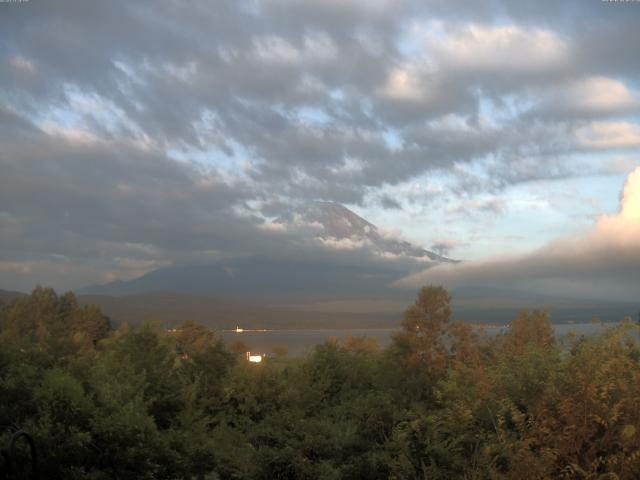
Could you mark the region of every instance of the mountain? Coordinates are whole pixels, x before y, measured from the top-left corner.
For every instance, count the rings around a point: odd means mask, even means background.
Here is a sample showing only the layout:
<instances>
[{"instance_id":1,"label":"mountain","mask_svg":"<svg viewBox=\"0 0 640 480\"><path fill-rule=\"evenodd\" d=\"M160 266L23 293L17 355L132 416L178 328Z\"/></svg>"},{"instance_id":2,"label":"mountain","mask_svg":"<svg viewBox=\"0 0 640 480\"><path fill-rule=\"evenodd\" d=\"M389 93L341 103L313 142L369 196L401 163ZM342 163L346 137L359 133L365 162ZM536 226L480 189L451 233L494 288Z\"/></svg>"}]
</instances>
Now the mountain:
<instances>
[{"instance_id":1,"label":"mountain","mask_svg":"<svg viewBox=\"0 0 640 480\"><path fill-rule=\"evenodd\" d=\"M237 323L258 328L310 328L348 326L390 326L397 324L405 308L413 302L415 291L392 288L393 283L408 274L410 269L423 269L432 264L455 261L381 232L375 225L339 204L327 202L313 202L275 220L288 230L301 231L330 243L351 242L363 246L380 258L389 258L401 260L363 262L361 254L359 262L323 261L297 256L286 258L247 257L223 260L205 265L176 265L160 268L135 279L91 286L78 291L83 302L99 304L116 323L157 319L168 325L174 325L185 319L193 319L218 328L229 328ZM521 308L547 309L555 322L588 321L595 315L606 321L616 321L628 315L635 317L638 306L625 303L571 299L474 285L452 290L454 317L460 320L485 323L509 323Z\"/></svg>"},{"instance_id":2,"label":"mountain","mask_svg":"<svg viewBox=\"0 0 640 480\"><path fill-rule=\"evenodd\" d=\"M376 226L339 204L327 202L315 202L276 220L286 227L295 225L311 226L308 233L323 240L352 241L362 245L380 258L390 258L392 260L367 263L360 261L349 264L344 261L321 261L303 258L269 258L257 256L224 260L204 265L177 265L160 268L130 281L116 281L102 285L93 285L80 290L81 294L122 295L142 294L152 292L171 292L232 298L255 298L265 300L290 301L372 297L381 296L386 298L404 296L391 287L392 283L409 274L410 269L424 269L430 264L453 261L399 239L381 234Z\"/></svg>"},{"instance_id":3,"label":"mountain","mask_svg":"<svg viewBox=\"0 0 640 480\"><path fill-rule=\"evenodd\" d=\"M7 301L7 302L12 300L26 295L25 293L13 291L9 291L0 289L0 300Z\"/></svg>"},{"instance_id":4,"label":"mountain","mask_svg":"<svg viewBox=\"0 0 640 480\"><path fill-rule=\"evenodd\" d=\"M271 298L283 301L289 298L321 298L344 297L384 294L389 285L407 273L377 266L353 266L295 260L273 259L261 257L249 257L222 261L205 265L179 265L160 268L138 278L127 281L119 281L84 288L80 290L80 294L124 295L139 294L151 292L171 292L215 296L230 298L248 298L266 300Z\"/></svg>"},{"instance_id":5,"label":"mountain","mask_svg":"<svg viewBox=\"0 0 640 480\"><path fill-rule=\"evenodd\" d=\"M383 253L418 258L427 258L438 263L447 262L455 263L455 261L432 252L403 240L387 235L381 234L378 227L359 216L341 204L330 202L318 202L310 203L293 211L286 215L279 218L277 222L285 225L295 223L320 226L322 230L318 235L322 239L353 240L366 240L376 250Z\"/></svg>"}]
</instances>

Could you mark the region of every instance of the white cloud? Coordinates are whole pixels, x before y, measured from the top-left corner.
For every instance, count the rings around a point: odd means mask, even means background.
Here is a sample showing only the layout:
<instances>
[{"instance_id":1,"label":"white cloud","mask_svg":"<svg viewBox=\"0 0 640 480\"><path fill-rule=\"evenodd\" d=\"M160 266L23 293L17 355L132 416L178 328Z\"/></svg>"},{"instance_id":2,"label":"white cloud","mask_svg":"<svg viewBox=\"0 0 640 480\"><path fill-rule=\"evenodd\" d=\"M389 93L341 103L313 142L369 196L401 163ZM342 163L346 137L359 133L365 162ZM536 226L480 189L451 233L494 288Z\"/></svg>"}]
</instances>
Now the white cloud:
<instances>
[{"instance_id":1,"label":"white cloud","mask_svg":"<svg viewBox=\"0 0 640 480\"><path fill-rule=\"evenodd\" d=\"M284 223L277 222L271 221L265 221L265 222L259 225L259 228L265 231L272 232L285 232L288 230L287 229Z\"/></svg>"},{"instance_id":2,"label":"white cloud","mask_svg":"<svg viewBox=\"0 0 640 480\"><path fill-rule=\"evenodd\" d=\"M603 217L598 225L605 230L612 227L617 231L616 235L623 237L627 236L619 229L631 228L631 234L627 237L632 237L636 236L640 239L640 206L640 167L637 167L628 177L622 195L620 212L616 215Z\"/></svg>"},{"instance_id":3,"label":"white cloud","mask_svg":"<svg viewBox=\"0 0 640 480\"><path fill-rule=\"evenodd\" d=\"M591 76L586 78L574 79L554 85L538 92L539 100L539 105L535 110L550 115L564 114L575 115L601 115L624 114L640 107L640 97L637 91L631 89L624 83L613 78L602 76Z\"/></svg>"},{"instance_id":4,"label":"white cloud","mask_svg":"<svg viewBox=\"0 0 640 480\"><path fill-rule=\"evenodd\" d=\"M339 239L334 237L318 237L317 240L324 246L332 249L341 250L355 250L363 248L366 246L371 246L371 242L366 239L362 238L358 239L344 238Z\"/></svg>"},{"instance_id":5,"label":"white cloud","mask_svg":"<svg viewBox=\"0 0 640 480\"><path fill-rule=\"evenodd\" d=\"M483 69L527 72L533 72L560 67L570 54L570 47L567 41L558 34L549 30L511 25L498 27L486 25L470 24L463 28L443 36L437 36L427 33L426 39L439 63L466 69Z\"/></svg>"},{"instance_id":6,"label":"white cloud","mask_svg":"<svg viewBox=\"0 0 640 480\"><path fill-rule=\"evenodd\" d=\"M385 84L378 89L378 93L384 96L392 99L408 101L415 100L423 100L427 94L425 86L415 65L408 64L402 67L399 67L391 71Z\"/></svg>"},{"instance_id":7,"label":"white cloud","mask_svg":"<svg viewBox=\"0 0 640 480\"><path fill-rule=\"evenodd\" d=\"M101 139L93 132L89 129L68 127L54 122L46 121L41 126L42 130L50 136L62 138L71 144L79 146L82 145L89 146L95 144L100 143Z\"/></svg>"},{"instance_id":8,"label":"white cloud","mask_svg":"<svg viewBox=\"0 0 640 480\"><path fill-rule=\"evenodd\" d=\"M639 105L637 93L629 90L625 84L617 80L601 76L595 76L580 81L576 81L571 83L564 88L562 92L565 102L587 111L610 111L623 110L633 108Z\"/></svg>"},{"instance_id":9,"label":"white cloud","mask_svg":"<svg viewBox=\"0 0 640 480\"><path fill-rule=\"evenodd\" d=\"M593 122L576 130L575 134L577 143L584 147L601 149L616 148L630 148L640 146L640 125L629 122Z\"/></svg>"},{"instance_id":10,"label":"white cloud","mask_svg":"<svg viewBox=\"0 0 640 480\"><path fill-rule=\"evenodd\" d=\"M405 43L412 45L403 62L391 70L385 81L377 90L377 94L390 99L404 101L435 102L452 88L447 79L461 70L477 73L489 72L504 74L517 73L528 75L547 72L561 68L570 59L571 47L567 40L553 31L512 25L498 27L473 23L459 28L436 20L423 25L413 23Z\"/></svg>"},{"instance_id":11,"label":"white cloud","mask_svg":"<svg viewBox=\"0 0 640 480\"><path fill-rule=\"evenodd\" d=\"M274 35L265 36L254 38L254 51L257 58L267 62L295 64L305 62L319 62L328 61L336 58L338 51L337 47L331 38L326 33L312 33L306 35L301 46L294 45L282 37Z\"/></svg>"}]
</instances>

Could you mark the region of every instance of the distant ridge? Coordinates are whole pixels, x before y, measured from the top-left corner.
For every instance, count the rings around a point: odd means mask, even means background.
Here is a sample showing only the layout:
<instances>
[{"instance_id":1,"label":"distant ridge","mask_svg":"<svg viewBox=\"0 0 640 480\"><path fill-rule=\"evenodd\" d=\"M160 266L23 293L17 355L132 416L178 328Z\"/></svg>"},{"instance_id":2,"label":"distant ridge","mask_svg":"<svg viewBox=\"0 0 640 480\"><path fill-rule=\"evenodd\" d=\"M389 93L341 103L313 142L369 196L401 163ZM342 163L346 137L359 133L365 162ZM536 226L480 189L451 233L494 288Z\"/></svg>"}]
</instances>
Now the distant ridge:
<instances>
[{"instance_id":1,"label":"distant ridge","mask_svg":"<svg viewBox=\"0 0 640 480\"><path fill-rule=\"evenodd\" d=\"M393 282L404 276L405 272L379 266L354 266L258 257L248 257L222 261L204 265L179 265L160 268L135 279L127 281L116 281L101 285L88 286L78 291L82 294L129 295L156 292L174 292L178 293L235 298L285 299L289 297L294 298L335 298L385 294Z\"/></svg>"},{"instance_id":2,"label":"distant ridge","mask_svg":"<svg viewBox=\"0 0 640 480\"><path fill-rule=\"evenodd\" d=\"M0 289L0 300L9 301L19 297L26 296L26 294L22 292L12 291L11 291Z\"/></svg>"}]
</instances>

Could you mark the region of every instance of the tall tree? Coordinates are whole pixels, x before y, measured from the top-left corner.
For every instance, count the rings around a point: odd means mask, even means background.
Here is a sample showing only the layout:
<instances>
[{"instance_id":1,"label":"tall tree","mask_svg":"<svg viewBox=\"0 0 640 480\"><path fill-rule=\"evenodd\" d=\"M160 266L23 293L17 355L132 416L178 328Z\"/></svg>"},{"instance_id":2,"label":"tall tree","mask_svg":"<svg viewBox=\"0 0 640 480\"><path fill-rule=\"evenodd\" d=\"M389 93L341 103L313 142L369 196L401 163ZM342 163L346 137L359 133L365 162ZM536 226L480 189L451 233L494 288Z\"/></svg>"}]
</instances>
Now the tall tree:
<instances>
[{"instance_id":1,"label":"tall tree","mask_svg":"<svg viewBox=\"0 0 640 480\"><path fill-rule=\"evenodd\" d=\"M442 376L446 369L449 355L443 341L445 330L452 313L450 306L451 297L445 287L432 285L424 287L419 291L415 303L405 311L402 323L402 331L393 336L393 345L403 368L420 382L417 387L430 389Z\"/></svg>"}]
</instances>

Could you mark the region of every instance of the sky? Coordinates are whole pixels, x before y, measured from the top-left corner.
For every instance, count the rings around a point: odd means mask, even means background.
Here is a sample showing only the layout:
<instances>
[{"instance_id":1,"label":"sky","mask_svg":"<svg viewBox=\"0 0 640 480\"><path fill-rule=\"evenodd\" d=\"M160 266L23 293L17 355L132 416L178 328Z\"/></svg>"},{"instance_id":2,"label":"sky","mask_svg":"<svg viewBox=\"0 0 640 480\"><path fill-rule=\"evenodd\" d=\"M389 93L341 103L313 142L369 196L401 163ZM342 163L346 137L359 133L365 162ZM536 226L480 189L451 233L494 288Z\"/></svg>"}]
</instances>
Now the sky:
<instances>
[{"instance_id":1,"label":"sky","mask_svg":"<svg viewBox=\"0 0 640 480\"><path fill-rule=\"evenodd\" d=\"M464 261L460 265L429 268L400 282L407 287L434 280L459 285L479 278L531 288L588 295L605 290L607 295L630 298L640 287L635 275L640 267L639 220L624 203L639 188L640 142L640 2L573 1L303 0L129 1L31 0L0 3L0 288L28 290L38 283L64 289L135 277L162 266L255 255L316 257L338 262L384 261L367 251L333 252L329 242L312 241L302 228L283 229L275 221L291 209L318 200L342 203L389 234Z\"/></svg>"}]
</instances>

